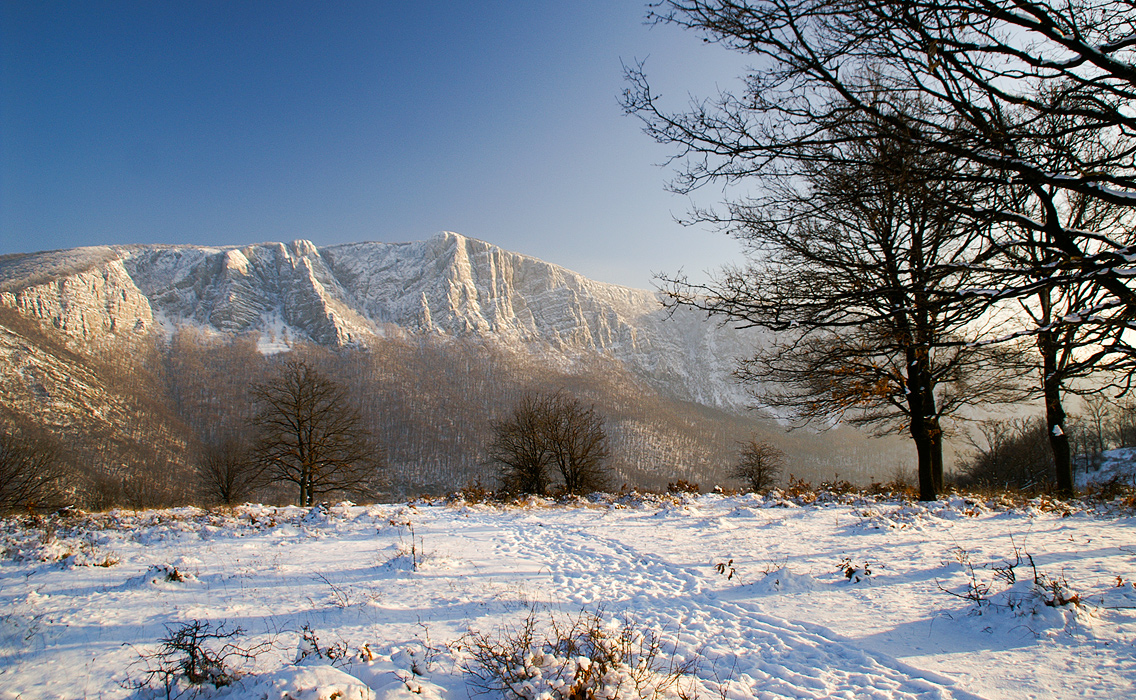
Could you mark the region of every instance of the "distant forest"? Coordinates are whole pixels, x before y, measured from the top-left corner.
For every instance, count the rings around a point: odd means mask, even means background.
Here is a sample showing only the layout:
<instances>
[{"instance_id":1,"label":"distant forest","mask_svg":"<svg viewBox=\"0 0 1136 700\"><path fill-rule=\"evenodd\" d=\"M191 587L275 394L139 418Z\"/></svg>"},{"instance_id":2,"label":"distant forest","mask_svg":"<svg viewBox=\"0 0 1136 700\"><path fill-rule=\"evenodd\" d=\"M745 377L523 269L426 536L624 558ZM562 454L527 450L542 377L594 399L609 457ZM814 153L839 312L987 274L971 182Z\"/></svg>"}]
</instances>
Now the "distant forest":
<instances>
[{"instance_id":1,"label":"distant forest","mask_svg":"<svg viewBox=\"0 0 1136 700\"><path fill-rule=\"evenodd\" d=\"M253 386L270 381L282 361L299 358L346 387L367 429L386 453L385 497L393 498L450 492L469 486L496 489L496 471L486 456L494 427L528 391L563 391L592 406L603 419L610 446L610 482L614 487L660 490L679 480L709 488L742 486L728 476L744 441L768 438L789 455L784 476L813 479L888 480L904 469L903 443L868 440L852 430L786 433L784 426L755 414L737 414L670 398L634 377L617 361L593 353L569 360L535 350L439 336L399 334L376 339L368 349L331 350L312 344L298 344L289 352L265 356L256 347L256 336L219 336L184 327L166 341L155 343L152 336L129 345L95 349L70 346L66 338L13 311L0 308L0 331L14 361L5 373L3 417L6 431L36 438L56 451L65 471L66 501L86 508L139 507L209 502L199 474L205 454L223 441L252 439ZM258 499L286 503L293 494L280 486L258 490Z\"/></svg>"}]
</instances>

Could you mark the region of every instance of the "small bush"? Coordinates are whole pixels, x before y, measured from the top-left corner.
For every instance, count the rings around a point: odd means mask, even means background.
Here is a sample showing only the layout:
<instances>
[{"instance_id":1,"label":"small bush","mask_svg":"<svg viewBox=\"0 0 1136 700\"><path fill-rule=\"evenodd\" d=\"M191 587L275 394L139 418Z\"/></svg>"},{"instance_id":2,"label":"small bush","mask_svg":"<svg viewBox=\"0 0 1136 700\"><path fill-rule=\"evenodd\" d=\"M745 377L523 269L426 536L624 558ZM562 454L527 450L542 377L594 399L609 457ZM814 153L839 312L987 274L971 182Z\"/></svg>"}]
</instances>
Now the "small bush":
<instances>
[{"instance_id":1,"label":"small bush","mask_svg":"<svg viewBox=\"0 0 1136 700\"><path fill-rule=\"evenodd\" d=\"M842 573L849 582L856 583L870 579L872 572L869 565L866 561L862 566L853 564L850 557L844 556L838 567L838 571Z\"/></svg>"},{"instance_id":2,"label":"small bush","mask_svg":"<svg viewBox=\"0 0 1136 700\"><path fill-rule=\"evenodd\" d=\"M802 479L790 475L789 479L789 483L783 494L786 499L793 500L802 504L810 504L816 501L817 495L811 483Z\"/></svg>"},{"instance_id":3,"label":"small bush","mask_svg":"<svg viewBox=\"0 0 1136 700\"><path fill-rule=\"evenodd\" d=\"M409 560L411 571L418 572L426 557L421 536L416 534L413 520L400 514L400 517L388 519L390 527L397 528L399 535L399 547L396 553L388 563L403 560ZM403 536L404 531L409 534L409 545Z\"/></svg>"},{"instance_id":4,"label":"small bush","mask_svg":"<svg viewBox=\"0 0 1136 700\"><path fill-rule=\"evenodd\" d=\"M1123 504L1130 507L1136 505L1136 486L1132 484L1133 478L1117 475L1105 482L1091 485L1084 490L1084 496L1089 499L1104 502L1119 500Z\"/></svg>"},{"instance_id":5,"label":"small bush","mask_svg":"<svg viewBox=\"0 0 1136 700\"><path fill-rule=\"evenodd\" d=\"M683 479L676 480L678 481L668 483L667 490L668 493L691 493L696 494L700 493L700 488L699 484L690 482Z\"/></svg>"},{"instance_id":6,"label":"small bush","mask_svg":"<svg viewBox=\"0 0 1136 700\"><path fill-rule=\"evenodd\" d=\"M497 635L471 631L459 644L469 647L472 659L466 668L475 689L514 700L579 700L592 699L617 700L623 698L645 700L662 697L683 677L693 672L693 664L677 664L657 636L637 630L629 621L606 621L601 611L563 620L553 617L544 625L539 622L535 613L530 613L518 628L507 628Z\"/></svg>"},{"instance_id":7,"label":"small bush","mask_svg":"<svg viewBox=\"0 0 1136 700\"><path fill-rule=\"evenodd\" d=\"M972 562L968 551L957 545L953 550L954 558L962 565L967 577L966 589L962 592L951 591L939 584L940 590L973 603L975 612L980 614L985 607L1004 608L1019 614L1029 613L1039 603L1051 608L1061 608L1069 605L1080 607L1083 603L1081 596L1073 591L1064 576L1054 577L1038 569L1032 556L1013 545L1013 560L1006 559L999 563L992 563L979 567ZM1030 578L1020 577L1020 567L1028 562Z\"/></svg>"},{"instance_id":8,"label":"small bush","mask_svg":"<svg viewBox=\"0 0 1136 700\"><path fill-rule=\"evenodd\" d=\"M226 630L223 623L215 627L210 622L196 620L178 626L166 625L167 635L161 639L158 651L140 656L144 666L141 679L127 684L134 689L152 688L156 683L160 684L167 698L175 698L206 684L219 688L230 685L241 676L235 664L252 661L263 647L244 648L231 641L243 634L241 627Z\"/></svg>"},{"instance_id":9,"label":"small bush","mask_svg":"<svg viewBox=\"0 0 1136 700\"><path fill-rule=\"evenodd\" d=\"M736 570L734 566L734 560L731 558L726 561L721 561L715 564L714 567L718 574L726 576L726 580L731 580L736 574Z\"/></svg>"},{"instance_id":10,"label":"small bush","mask_svg":"<svg viewBox=\"0 0 1136 700\"><path fill-rule=\"evenodd\" d=\"M301 631L301 637L298 644L296 656L294 662L299 663L310 658L324 660L333 665L344 662L349 657L349 651L347 643L342 641L332 644L321 644L320 639L308 624L303 624ZM360 654L370 654L369 648L364 652Z\"/></svg>"},{"instance_id":11,"label":"small bush","mask_svg":"<svg viewBox=\"0 0 1136 700\"><path fill-rule=\"evenodd\" d=\"M497 494L492 490L483 486L479 481L473 481L452 495L448 500L455 502L463 502L468 504L487 503L493 502L499 500Z\"/></svg>"}]
</instances>

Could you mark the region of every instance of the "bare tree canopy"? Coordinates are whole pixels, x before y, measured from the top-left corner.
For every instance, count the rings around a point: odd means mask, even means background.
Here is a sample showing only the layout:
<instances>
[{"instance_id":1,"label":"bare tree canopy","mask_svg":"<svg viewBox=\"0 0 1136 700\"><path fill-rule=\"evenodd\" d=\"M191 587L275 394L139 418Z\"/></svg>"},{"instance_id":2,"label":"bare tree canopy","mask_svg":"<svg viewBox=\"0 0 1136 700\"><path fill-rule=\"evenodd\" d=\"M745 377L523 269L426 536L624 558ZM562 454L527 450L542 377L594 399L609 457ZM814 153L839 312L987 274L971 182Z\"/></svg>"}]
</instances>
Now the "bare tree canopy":
<instances>
[{"instance_id":1,"label":"bare tree canopy","mask_svg":"<svg viewBox=\"0 0 1136 700\"><path fill-rule=\"evenodd\" d=\"M238 504L249 498L257 487L263 484L265 465L254 458L251 449L240 438L233 436L225 436L200 447L197 463L198 472L204 497L210 502L217 502L227 505Z\"/></svg>"},{"instance_id":2,"label":"bare tree canopy","mask_svg":"<svg viewBox=\"0 0 1136 700\"><path fill-rule=\"evenodd\" d=\"M499 466L499 477L505 491L544 494L557 481L566 493L583 494L603 489L608 485L607 462L610 454L602 417L591 407L586 407L576 398L561 392L549 393L529 393L522 397L508 418L494 424L494 437L488 448L489 458Z\"/></svg>"},{"instance_id":3,"label":"bare tree canopy","mask_svg":"<svg viewBox=\"0 0 1136 700\"><path fill-rule=\"evenodd\" d=\"M754 493L768 491L778 483L785 463L785 453L769 442L752 439L742 444L737 464L730 471L730 476L743 481Z\"/></svg>"},{"instance_id":4,"label":"bare tree canopy","mask_svg":"<svg viewBox=\"0 0 1136 700\"><path fill-rule=\"evenodd\" d=\"M551 457L547 448L544 428L545 416L540 395L530 393L522 396L509 417L494 424L493 439L488 448L489 459L498 466L498 476L503 489L508 492L545 494L550 486L549 462Z\"/></svg>"},{"instance_id":5,"label":"bare tree canopy","mask_svg":"<svg viewBox=\"0 0 1136 700\"><path fill-rule=\"evenodd\" d=\"M687 192L714 180L734 183L752 176L791 175L814 155L847 146L848 134L831 131L832 125L870 122L883 128L889 138L958 160L958 165L942 177L999 191L1011 185L1032 195L1029 208L1008 207L1006 197L960 203L976 220L1034 231L1059 263L1057 272L1039 279L1024 275L1004 280L997 293L1011 297L1074 279L1089 279L1109 292L1110 306L1124 310L1118 322L1127 323L1136 313L1136 293L1129 282L1134 241L1131 225L1108 231L1082 230L1063 224L1055 207L1073 194L1132 210L1136 205L1136 116L1136 71L1132 0L1075 0L1064 3L974 0L947 3L925 0L667 0L656 4L653 20L692 29L709 41L753 57L756 67L746 76L744 92L696 102L675 112L664 107L640 66L629 68L624 107L644 120L648 133L662 143L677 146L681 169L674 188ZM1002 243L1027 248L1040 242L1020 239Z\"/></svg>"},{"instance_id":6,"label":"bare tree canopy","mask_svg":"<svg viewBox=\"0 0 1136 700\"><path fill-rule=\"evenodd\" d=\"M255 454L271 478L297 485L300 505L313 505L320 496L333 493L342 493L364 498L375 497L385 463L385 454L364 428L360 412L352 406L346 387L327 378L303 360L290 360L283 364L275 378L266 383L256 385L251 392L259 408L252 421L258 432Z\"/></svg>"},{"instance_id":7,"label":"bare tree canopy","mask_svg":"<svg viewBox=\"0 0 1136 700\"><path fill-rule=\"evenodd\" d=\"M916 337L913 350L929 354L937 344L968 346L1035 335L1060 491L1073 492L1061 396L1068 380L1103 368L1126 370L1119 379L1127 388L1136 366L1136 352L1126 334L1136 320L1136 289L1132 284L1136 246L1136 126L1136 47L1133 0L1072 0L1065 3L971 0L943 4L929 0L663 0L653 5L652 20L691 29L710 42L755 58L740 91L670 107L651 88L641 64L628 69L624 105L658 142L674 146L679 170L672 187L686 193L709 183L751 187L757 192L734 200L724 213L696 210L692 217L752 237L754 212L783 203L783 191L836 161L856 169L880 151L863 146L880 139L931 163L920 179L939 188L928 201L972 231L961 254L914 260L926 279L954 279L953 284L903 285L937 313L1006 318L1012 310L1001 304L1012 299L1028 321L986 338ZM846 325L862 336L865 324L885 323L890 312L866 311L849 290L833 290L817 272L815 287L825 310L820 326ZM757 310L727 303L709 311L772 327L816 321L815 308L774 298ZM762 252L785 242L759 235L751 250L765 265ZM823 221L823 214L798 203L792 214ZM932 495L923 479L925 462L920 456L921 498ZM737 277L727 278L726 292L737 291ZM912 405L912 417L933 415Z\"/></svg>"}]
</instances>

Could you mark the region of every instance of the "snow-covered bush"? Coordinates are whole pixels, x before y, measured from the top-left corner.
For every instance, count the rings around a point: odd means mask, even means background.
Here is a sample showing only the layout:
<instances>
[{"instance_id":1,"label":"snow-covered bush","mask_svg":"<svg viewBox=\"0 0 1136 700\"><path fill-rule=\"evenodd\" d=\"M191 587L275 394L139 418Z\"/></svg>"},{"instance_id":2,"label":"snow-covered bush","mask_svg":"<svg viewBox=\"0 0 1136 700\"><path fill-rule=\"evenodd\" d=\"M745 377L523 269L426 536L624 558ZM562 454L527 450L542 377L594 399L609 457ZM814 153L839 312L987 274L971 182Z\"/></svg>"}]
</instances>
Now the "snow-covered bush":
<instances>
[{"instance_id":1,"label":"snow-covered bush","mask_svg":"<svg viewBox=\"0 0 1136 700\"><path fill-rule=\"evenodd\" d=\"M128 687L140 690L160 685L167 698L180 697L206 684L219 688L228 686L242 676L237 665L254 660L261 647L243 648L232 641L244 632L238 627L226 631L224 623L216 626L207 621L195 620L178 626L166 625L167 635L161 639L158 651L141 655L140 661L143 666L140 678L127 683Z\"/></svg>"},{"instance_id":2,"label":"snow-covered bush","mask_svg":"<svg viewBox=\"0 0 1136 700\"><path fill-rule=\"evenodd\" d=\"M846 556L842 558L837 570L851 583L857 583L870 580L871 572L870 565L866 562L862 565L854 564L850 557Z\"/></svg>"},{"instance_id":3,"label":"snow-covered bush","mask_svg":"<svg viewBox=\"0 0 1136 700\"><path fill-rule=\"evenodd\" d=\"M662 642L655 634L636 629L628 620L606 620L601 612L585 612L574 618L558 619L553 615L543 624L534 611L516 628L508 628L495 635L471 630L461 645L468 648L471 658L466 668L471 677L471 685L481 690L515 700L606 700L678 697L678 680L694 671L691 665L678 662L672 655L665 653Z\"/></svg>"},{"instance_id":4,"label":"snow-covered bush","mask_svg":"<svg viewBox=\"0 0 1136 700\"><path fill-rule=\"evenodd\" d=\"M1008 559L978 567L973 564L968 551L960 547L954 549L954 557L962 566L967 577L965 590L958 592L939 585L940 590L974 603L973 613L981 614L988 609L1009 611L1018 616L1036 616L1044 613L1046 608L1059 609L1069 606L1073 609L1080 608L1084 603L1082 597L1073 590L1063 575L1055 576L1039 570L1031 554L1024 552L1015 545L1013 549L1013 561ZM1029 567L1027 572L1022 565L1027 563Z\"/></svg>"},{"instance_id":5,"label":"snow-covered bush","mask_svg":"<svg viewBox=\"0 0 1136 700\"><path fill-rule=\"evenodd\" d=\"M301 637L298 643L294 663L298 664L305 663L327 663L334 665L338 662L343 662L349 658L349 651L347 643L342 640L336 643L322 643L316 633L308 624L303 624L301 631Z\"/></svg>"}]
</instances>

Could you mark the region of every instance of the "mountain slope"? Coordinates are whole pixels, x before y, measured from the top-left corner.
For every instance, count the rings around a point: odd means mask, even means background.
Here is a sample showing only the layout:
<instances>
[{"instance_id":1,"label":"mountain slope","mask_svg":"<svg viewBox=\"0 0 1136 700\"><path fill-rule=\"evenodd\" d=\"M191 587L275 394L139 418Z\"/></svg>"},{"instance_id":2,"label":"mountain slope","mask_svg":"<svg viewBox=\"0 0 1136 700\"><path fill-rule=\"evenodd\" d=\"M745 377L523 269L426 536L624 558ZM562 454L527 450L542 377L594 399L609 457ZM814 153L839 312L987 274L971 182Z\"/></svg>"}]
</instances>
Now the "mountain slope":
<instances>
[{"instance_id":1,"label":"mountain slope","mask_svg":"<svg viewBox=\"0 0 1136 700\"><path fill-rule=\"evenodd\" d=\"M664 309L655 293L596 282L563 268L448 232L423 241L403 244L359 243L318 249L306 241L230 247L166 246L99 247L0 257L0 418L8 425L38 426L56 435L86 482L87 504L146 506L182 502L194 484L195 450L234 433L246 435L253 404L248 388L276 376L272 354L290 347L349 388L369 428L389 452L393 492L437 492L494 480L483 456L495 421L504 418L525 392L564 389L598 408L610 432L615 483L660 488L678 479L707 484L725 483L739 440L771 439L793 456L789 471L804 478L886 478L900 461L895 453L848 430L786 435L780 425L743 410L747 395L729 377L735 358L749 353L763 336L721 328L692 311Z\"/></svg>"},{"instance_id":2,"label":"mountain slope","mask_svg":"<svg viewBox=\"0 0 1136 700\"><path fill-rule=\"evenodd\" d=\"M735 357L745 354L761 336L722 330L691 311L667 312L652 292L596 282L564 268L445 231L425 241L398 244L358 243L318 249L308 241L216 248L189 246L127 246L13 256L0 261L0 302L51 325L83 344L97 344L162 327L168 332L187 324L221 334L260 334L265 347L299 338L329 347L369 346L386 333L426 333L461 338L475 338L546 354L554 361L569 364L582 353L600 353L613 357L653 387L682 399L734 409L744 406L746 396L728 378Z\"/></svg>"}]
</instances>

